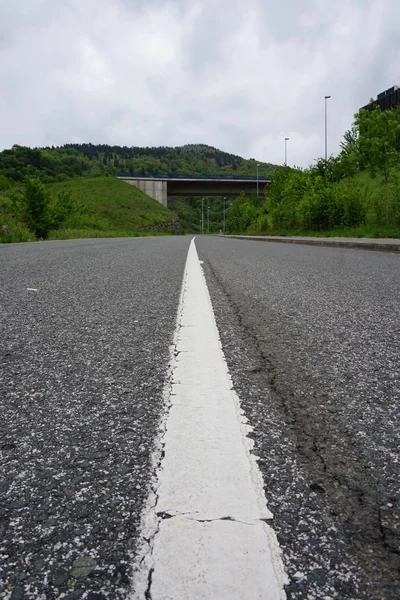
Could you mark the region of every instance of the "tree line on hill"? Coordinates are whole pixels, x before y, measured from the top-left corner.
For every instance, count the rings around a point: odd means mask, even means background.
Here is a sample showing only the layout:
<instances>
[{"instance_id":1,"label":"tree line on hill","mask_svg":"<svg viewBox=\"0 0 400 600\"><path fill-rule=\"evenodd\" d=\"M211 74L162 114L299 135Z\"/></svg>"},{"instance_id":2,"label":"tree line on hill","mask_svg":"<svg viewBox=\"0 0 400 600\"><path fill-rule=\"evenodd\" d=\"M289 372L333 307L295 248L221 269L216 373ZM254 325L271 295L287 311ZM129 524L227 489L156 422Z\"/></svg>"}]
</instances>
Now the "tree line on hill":
<instances>
[{"instance_id":1,"label":"tree line on hill","mask_svg":"<svg viewBox=\"0 0 400 600\"><path fill-rule=\"evenodd\" d=\"M32 148L16 145L9 149L0 152L0 191L5 190L29 178L38 179L44 183L62 181L70 178L79 177L114 176L118 175L135 176L210 175L256 175L257 162L253 159L247 160L206 145L188 145L174 148L164 147L144 148L89 144L68 144L58 147ZM265 176L270 175L276 166L268 163L260 163L259 174Z\"/></svg>"},{"instance_id":2,"label":"tree line on hill","mask_svg":"<svg viewBox=\"0 0 400 600\"><path fill-rule=\"evenodd\" d=\"M233 233L298 234L348 230L354 230L357 235L400 235L400 113L398 109L383 111L377 106L372 110L360 110L355 116L352 128L344 134L339 155L325 160L321 159L307 169L280 167L272 174L270 185L266 186L263 197L240 195L227 212L227 231Z\"/></svg>"}]
</instances>

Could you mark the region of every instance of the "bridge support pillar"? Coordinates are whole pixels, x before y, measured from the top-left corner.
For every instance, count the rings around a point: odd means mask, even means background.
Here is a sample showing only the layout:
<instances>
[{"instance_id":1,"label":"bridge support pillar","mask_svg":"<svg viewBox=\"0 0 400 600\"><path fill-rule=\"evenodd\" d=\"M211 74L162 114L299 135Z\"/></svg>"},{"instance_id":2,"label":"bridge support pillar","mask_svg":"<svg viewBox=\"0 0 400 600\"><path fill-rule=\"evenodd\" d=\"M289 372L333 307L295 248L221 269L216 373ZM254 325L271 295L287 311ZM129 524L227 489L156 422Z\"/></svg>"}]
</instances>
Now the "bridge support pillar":
<instances>
[{"instance_id":1,"label":"bridge support pillar","mask_svg":"<svg viewBox=\"0 0 400 600\"><path fill-rule=\"evenodd\" d=\"M168 203L167 200L167 181L160 180L156 180L142 179L144 180L137 179L133 180L127 179L125 181L130 184L136 187L166 207Z\"/></svg>"}]
</instances>

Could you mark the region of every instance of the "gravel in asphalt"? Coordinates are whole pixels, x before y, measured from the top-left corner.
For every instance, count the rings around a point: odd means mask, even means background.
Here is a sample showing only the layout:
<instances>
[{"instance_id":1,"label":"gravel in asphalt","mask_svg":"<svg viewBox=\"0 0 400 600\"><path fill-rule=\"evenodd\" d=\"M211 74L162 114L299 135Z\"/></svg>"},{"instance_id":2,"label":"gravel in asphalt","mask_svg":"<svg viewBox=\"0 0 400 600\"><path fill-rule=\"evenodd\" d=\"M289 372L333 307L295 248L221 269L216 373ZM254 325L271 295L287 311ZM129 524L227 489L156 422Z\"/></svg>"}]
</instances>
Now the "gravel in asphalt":
<instances>
[{"instance_id":1,"label":"gravel in asphalt","mask_svg":"<svg viewBox=\"0 0 400 600\"><path fill-rule=\"evenodd\" d=\"M291 582L287 589L288 599L342 599L395 600L400 597L400 491L399 487L400 429L400 258L395 254L203 237L195 241L204 267L224 351L236 390L250 423L254 428L255 449L264 478L267 502L274 515L272 523L284 553L284 560Z\"/></svg>"},{"instance_id":2,"label":"gravel in asphalt","mask_svg":"<svg viewBox=\"0 0 400 600\"><path fill-rule=\"evenodd\" d=\"M131 590L130 571L140 531L140 519L152 474L151 456L164 406L163 398L189 237L73 241L0 246L1 279L0 450L0 596L6 600L86 600L123 600ZM204 237L195 238L205 272L224 351L236 391L251 426L268 505L274 516L270 524L277 533L290 583L286 588L288 600L397 600L400 596L400 492L399 488L400 386L400 257L396 254Z\"/></svg>"},{"instance_id":3,"label":"gravel in asphalt","mask_svg":"<svg viewBox=\"0 0 400 600\"><path fill-rule=\"evenodd\" d=\"M143 507L151 474L150 457L163 405L163 393L183 274L190 238L140 238L134 239L73 241L0 246L1 275L0 464L0 597L5 600L55 599L76 600L83 598L93 600L126 598L130 586L129 575Z\"/></svg>"}]
</instances>

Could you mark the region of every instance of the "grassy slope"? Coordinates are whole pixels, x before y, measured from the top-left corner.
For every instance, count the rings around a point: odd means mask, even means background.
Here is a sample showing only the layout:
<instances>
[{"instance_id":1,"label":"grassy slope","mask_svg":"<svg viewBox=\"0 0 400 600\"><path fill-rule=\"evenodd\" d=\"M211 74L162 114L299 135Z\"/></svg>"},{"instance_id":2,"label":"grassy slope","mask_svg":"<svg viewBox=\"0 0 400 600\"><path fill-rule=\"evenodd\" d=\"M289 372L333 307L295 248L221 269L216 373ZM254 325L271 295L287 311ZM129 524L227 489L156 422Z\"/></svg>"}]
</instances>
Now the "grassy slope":
<instances>
[{"instance_id":1,"label":"grassy slope","mask_svg":"<svg viewBox=\"0 0 400 600\"><path fill-rule=\"evenodd\" d=\"M198 232L200 229L199 217L198 213L195 208L190 205L184 198L177 197L173 197L168 200L168 204L171 210L178 215L178 217L185 228L191 232Z\"/></svg>"},{"instance_id":2,"label":"grassy slope","mask_svg":"<svg viewBox=\"0 0 400 600\"><path fill-rule=\"evenodd\" d=\"M66 228L81 229L93 229L101 231L110 231L124 233L136 233L146 231L155 223L168 221L176 215L171 211L133 186L111 177L84 179L75 179L60 183L51 184L47 185L53 195L61 191L68 191L74 199L82 203L88 210L88 214L81 215L72 217Z\"/></svg>"},{"instance_id":3,"label":"grassy slope","mask_svg":"<svg viewBox=\"0 0 400 600\"><path fill-rule=\"evenodd\" d=\"M176 214L163 206L133 186L111 177L87 179L72 179L64 182L45 185L54 197L61 191L68 191L72 197L85 207L86 213L71 216L61 229L50 231L49 239L59 239L85 237L103 237L126 236L148 233L152 225L174 218ZM7 195L3 193L0 197L0 224L6 224L10 231L7 236L3 235L1 241L29 241L35 238L26 229L9 216L9 201Z\"/></svg>"}]
</instances>

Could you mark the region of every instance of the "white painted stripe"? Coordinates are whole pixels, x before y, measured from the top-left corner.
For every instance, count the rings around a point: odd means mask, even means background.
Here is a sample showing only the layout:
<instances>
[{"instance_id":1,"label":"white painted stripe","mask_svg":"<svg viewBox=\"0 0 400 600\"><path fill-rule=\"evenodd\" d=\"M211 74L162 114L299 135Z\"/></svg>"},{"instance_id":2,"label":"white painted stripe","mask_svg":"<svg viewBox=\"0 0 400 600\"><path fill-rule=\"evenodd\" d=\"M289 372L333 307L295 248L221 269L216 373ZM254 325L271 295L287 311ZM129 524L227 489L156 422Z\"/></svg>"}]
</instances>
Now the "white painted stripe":
<instances>
[{"instance_id":1,"label":"white painted stripe","mask_svg":"<svg viewBox=\"0 0 400 600\"><path fill-rule=\"evenodd\" d=\"M246 423L227 368L204 275L192 240L188 254L183 284L174 346L175 352L170 390L170 406L161 441L164 451L149 509L145 513L143 534L147 540L135 571L133 599L172 600L282 600L286 597L283 586L286 581L279 548L274 531L264 520L273 518L266 505L261 474L251 452L252 442L246 435L251 429Z\"/></svg>"}]
</instances>

